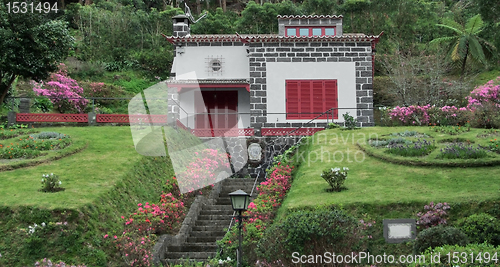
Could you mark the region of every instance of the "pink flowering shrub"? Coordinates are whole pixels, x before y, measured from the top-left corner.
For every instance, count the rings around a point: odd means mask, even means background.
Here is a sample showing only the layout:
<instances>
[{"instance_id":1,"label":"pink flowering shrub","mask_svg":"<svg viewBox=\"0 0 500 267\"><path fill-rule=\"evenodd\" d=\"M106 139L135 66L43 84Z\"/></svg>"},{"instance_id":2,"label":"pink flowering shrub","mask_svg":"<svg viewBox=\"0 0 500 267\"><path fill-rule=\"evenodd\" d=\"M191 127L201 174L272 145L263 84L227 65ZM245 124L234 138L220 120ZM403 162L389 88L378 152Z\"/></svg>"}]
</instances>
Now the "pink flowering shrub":
<instances>
[{"instance_id":1,"label":"pink flowering shrub","mask_svg":"<svg viewBox=\"0 0 500 267\"><path fill-rule=\"evenodd\" d=\"M476 87L467 98L468 103L467 107L463 107L447 106L439 107L427 105L423 106L395 107L387 113L390 119L400 124L409 126L414 125L464 125L469 121L472 127L500 128L500 119L498 115L500 111L500 76L496 80L492 80L481 86Z\"/></svg>"},{"instance_id":2,"label":"pink flowering shrub","mask_svg":"<svg viewBox=\"0 0 500 267\"><path fill-rule=\"evenodd\" d=\"M220 172L224 171L230 174L229 156L224 153L220 153L216 150L212 149L205 149L200 153L196 152L196 159L188 165L184 172L177 174L177 178L180 188L185 192L192 192L195 190L203 188L209 185L212 185L217 182L217 177Z\"/></svg>"},{"instance_id":3,"label":"pink flowering shrub","mask_svg":"<svg viewBox=\"0 0 500 267\"><path fill-rule=\"evenodd\" d=\"M431 201L430 204L423 207L427 212L423 213L423 212L416 213L419 218L416 224L424 228L428 228L442 224L446 224L447 222L445 218L447 214L446 210L450 210L450 206L446 203L439 203L435 204Z\"/></svg>"},{"instance_id":4,"label":"pink flowering shrub","mask_svg":"<svg viewBox=\"0 0 500 267\"><path fill-rule=\"evenodd\" d=\"M468 108L473 109L486 103L492 103L498 108L500 108L500 76L495 80L491 80L485 84L481 86L476 87L470 94L467 98L468 102Z\"/></svg>"},{"instance_id":5,"label":"pink flowering shrub","mask_svg":"<svg viewBox=\"0 0 500 267\"><path fill-rule=\"evenodd\" d=\"M394 120L395 119L400 121L404 125L424 125L428 124L430 120L430 117L427 111L431 108L430 104L425 106L417 106L401 107L397 106L391 111L389 113L390 118Z\"/></svg>"},{"instance_id":6,"label":"pink flowering shrub","mask_svg":"<svg viewBox=\"0 0 500 267\"><path fill-rule=\"evenodd\" d=\"M159 204L139 203L137 211L127 217L122 216L124 223L124 228L121 234L111 235L105 234L104 239L110 239L115 244L122 257L129 266L151 266L152 250L154 242L159 234L172 233L176 231L181 223L185 216L185 209L184 202L178 198L174 197L172 193L161 194L161 198Z\"/></svg>"},{"instance_id":7,"label":"pink flowering shrub","mask_svg":"<svg viewBox=\"0 0 500 267\"><path fill-rule=\"evenodd\" d=\"M492 80L481 86L476 87L467 98L468 102L468 108L472 110L474 118L471 122L473 127L496 128L500 128L500 117L497 115L500 111L500 76L496 80Z\"/></svg>"},{"instance_id":8,"label":"pink flowering shrub","mask_svg":"<svg viewBox=\"0 0 500 267\"><path fill-rule=\"evenodd\" d=\"M82 113L88 102L88 100L82 97L83 90L76 81L70 78L67 73L66 66L61 63L58 73L52 73L49 81L45 83L43 82L38 83L34 81L31 82L34 91L37 95L49 98L57 110L62 113L74 113L72 112Z\"/></svg>"}]
</instances>

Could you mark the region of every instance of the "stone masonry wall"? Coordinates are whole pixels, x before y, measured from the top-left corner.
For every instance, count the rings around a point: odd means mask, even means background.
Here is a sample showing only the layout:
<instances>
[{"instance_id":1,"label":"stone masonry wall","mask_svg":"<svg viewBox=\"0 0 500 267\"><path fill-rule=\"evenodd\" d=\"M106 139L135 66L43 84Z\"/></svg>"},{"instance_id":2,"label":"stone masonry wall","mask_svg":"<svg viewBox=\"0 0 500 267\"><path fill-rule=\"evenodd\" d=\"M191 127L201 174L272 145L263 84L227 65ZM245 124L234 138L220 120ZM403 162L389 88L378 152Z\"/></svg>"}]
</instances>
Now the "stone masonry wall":
<instances>
[{"instance_id":1,"label":"stone masonry wall","mask_svg":"<svg viewBox=\"0 0 500 267\"><path fill-rule=\"evenodd\" d=\"M303 123L273 123L267 122L267 105L268 101L267 97L266 78L267 74L266 67L266 62L318 62L319 65L323 62L356 62L356 90L357 114L358 126L374 126L373 113L372 61L372 48L370 42L316 42L312 43L304 42L282 42L280 43L249 43L249 50L250 78L250 98L251 125L259 136L261 127L299 127ZM305 127L324 127L326 123L311 123ZM339 88L339 93L344 89Z\"/></svg>"}]
</instances>

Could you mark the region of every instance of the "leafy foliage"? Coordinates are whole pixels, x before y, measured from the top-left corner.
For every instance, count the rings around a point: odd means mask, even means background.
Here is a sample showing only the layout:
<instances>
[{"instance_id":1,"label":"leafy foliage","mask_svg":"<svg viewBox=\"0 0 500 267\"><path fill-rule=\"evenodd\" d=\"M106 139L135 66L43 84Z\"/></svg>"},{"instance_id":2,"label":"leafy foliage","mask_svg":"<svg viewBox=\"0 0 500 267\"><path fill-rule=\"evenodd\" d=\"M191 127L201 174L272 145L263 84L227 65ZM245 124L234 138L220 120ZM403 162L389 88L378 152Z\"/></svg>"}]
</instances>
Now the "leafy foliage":
<instances>
[{"instance_id":1,"label":"leafy foliage","mask_svg":"<svg viewBox=\"0 0 500 267\"><path fill-rule=\"evenodd\" d=\"M4 0L0 2L0 103L2 103L4 98L15 79L19 76L26 78L31 78L38 81L42 80L48 77L50 72L56 71L58 67L57 63L65 59L73 45L74 39L70 34L67 27L67 23L57 20L51 20L47 14L35 12L19 13L9 12L8 14L6 4L9 1ZM36 6L39 1L35 0L30 0L28 4L32 2Z\"/></svg>"},{"instance_id":2,"label":"leafy foliage","mask_svg":"<svg viewBox=\"0 0 500 267\"><path fill-rule=\"evenodd\" d=\"M478 14L468 20L464 26L459 23L449 19L445 19L442 24L438 24L436 25L450 30L454 32L455 36L440 37L431 41L431 43L448 43L450 47L450 53L452 61L456 62L460 62L461 68L461 74L464 75L468 57L481 63L486 65L487 61L483 49L495 49L495 47L479 36L479 35L483 29L484 24L480 14Z\"/></svg>"},{"instance_id":3,"label":"leafy foliage","mask_svg":"<svg viewBox=\"0 0 500 267\"><path fill-rule=\"evenodd\" d=\"M332 191L341 191L343 185L347 177L349 169L346 167L343 167L342 171L341 169L337 167L329 169L325 169L321 175L321 176L330 186Z\"/></svg>"},{"instance_id":4,"label":"leafy foliage","mask_svg":"<svg viewBox=\"0 0 500 267\"><path fill-rule=\"evenodd\" d=\"M52 173L50 174L45 174L41 176L43 177L41 181L42 185L42 187L39 191L46 192L56 192L64 190L65 189L61 187L62 182L60 181L58 176Z\"/></svg>"},{"instance_id":5,"label":"leafy foliage","mask_svg":"<svg viewBox=\"0 0 500 267\"><path fill-rule=\"evenodd\" d=\"M454 227L448 226L444 226L440 225L426 229L422 231L418 234L414 244L414 253L417 254L424 252L427 248L435 248L439 246L448 245L457 245L464 246L469 243L468 238L463 232L458 229Z\"/></svg>"},{"instance_id":6,"label":"leafy foliage","mask_svg":"<svg viewBox=\"0 0 500 267\"><path fill-rule=\"evenodd\" d=\"M347 214L341 210L331 210L324 208L308 211L297 211L289 214L283 222L278 223L267 229L258 247L258 253L269 262L281 260L285 266L292 266L292 253L297 252L301 255L305 254L322 255L326 251L335 251L336 254L349 254L358 243L360 239L360 230L358 226L357 220Z\"/></svg>"},{"instance_id":7,"label":"leafy foliage","mask_svg":"<svg viewBox=\"0 0 500 267\"><path fill-rule=\"evenodd\" d=\"M479 214L474 214L468 217L462 219L457 222L457 226L468 236L471 242L480 244L486 242L495 246L500 246L500 221L496 218L488 214L484 213Z\"/></svg>"},{"instance_id":8,"label":"leafy foliage","mask_svg":"<svg viewBox=\"0 0 500 267\"><path fill-rule=\"evenodd\" d=\"M353 116L349 115L349 112L345 112L347 113L343 114L345 129L351 130L356 128L356 124L357 122L355 118Z\"/></svg>"}]
</instances>

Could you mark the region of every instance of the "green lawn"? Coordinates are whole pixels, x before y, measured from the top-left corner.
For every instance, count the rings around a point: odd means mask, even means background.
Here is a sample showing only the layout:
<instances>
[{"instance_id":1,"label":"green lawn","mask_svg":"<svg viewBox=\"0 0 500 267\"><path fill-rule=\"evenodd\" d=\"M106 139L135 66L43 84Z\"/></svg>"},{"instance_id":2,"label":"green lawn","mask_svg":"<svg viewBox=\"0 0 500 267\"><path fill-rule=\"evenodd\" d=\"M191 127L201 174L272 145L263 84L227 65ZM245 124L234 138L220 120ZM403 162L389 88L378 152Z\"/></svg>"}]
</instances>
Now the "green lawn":
<instances>
[{"instance_id":1,"label":"green lawn","mask_svg":"<svg viewBox=\"0 0 500 267\"><path fill-rule=\"evenodd\" d=\"M67 134L75 141L85 141L89 144L86 149L75 154L47 163L36 166L0 172L0 205L13 207L22 206L31 206L49 209L60 208L72 209L94 201L99 195L111 189L115 184L141 157L135 150L129 127L104 126L100 127L71 127L41 128L40 131L53 131ZM42 174L53 173L58 175L63 184L61 185L67 190L55 193L44 193L37 191L41 186Z\"/></svg>"},{"instance_id":2,"label":"green lawn","mask_svg":"<svg viewBox=\"0 0 500 267\"><path fill-rule=\"evenodd\" d=\"M500 166L488 167L470 167L466 168L454 167L435 167L407 166L395 164L371 157L357 147L356 142L364 143L369 138L381 137L386 134L413 130L428 134L436 138L455 137L469 138L477 143L486 142L487 138L480 140L475 136L485 130L473 128L470 132L452 136L438 133L431 131L426 127L372 127L352 131L328 130L317 133L310 142L310 148L296 158L302 163L296 174L291 188L282 206L286 209L292 209L323 205L332 205L339 204L344 205L363 204L384 205L402 203L454 202L481 201L500 199ZM320 177L322 170L330 167L348 167L350 171L345 184L347 190L332 193L325 190L330 186Z\"/></svg>"}]
</instances>

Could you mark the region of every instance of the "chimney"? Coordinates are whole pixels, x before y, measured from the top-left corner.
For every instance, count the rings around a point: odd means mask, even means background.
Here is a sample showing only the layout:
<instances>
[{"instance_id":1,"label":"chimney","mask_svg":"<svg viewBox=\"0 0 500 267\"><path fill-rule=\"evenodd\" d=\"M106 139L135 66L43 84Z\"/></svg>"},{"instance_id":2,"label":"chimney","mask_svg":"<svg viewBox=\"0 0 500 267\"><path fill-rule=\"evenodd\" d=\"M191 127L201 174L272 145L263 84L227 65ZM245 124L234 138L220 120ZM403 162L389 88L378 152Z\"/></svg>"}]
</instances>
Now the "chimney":
<instances>
[{"instance_id":1,"label":"chimney","mask_svg":"<svg viewBox=\"0 0 500 267\"><path fill-rule=\"evenodd\" d=\"M190 29L188 16L184 15L177 15L173 17L173 36L176 37L183 37L189 35L190 35Z\"/></svg>"}]
</instances>

